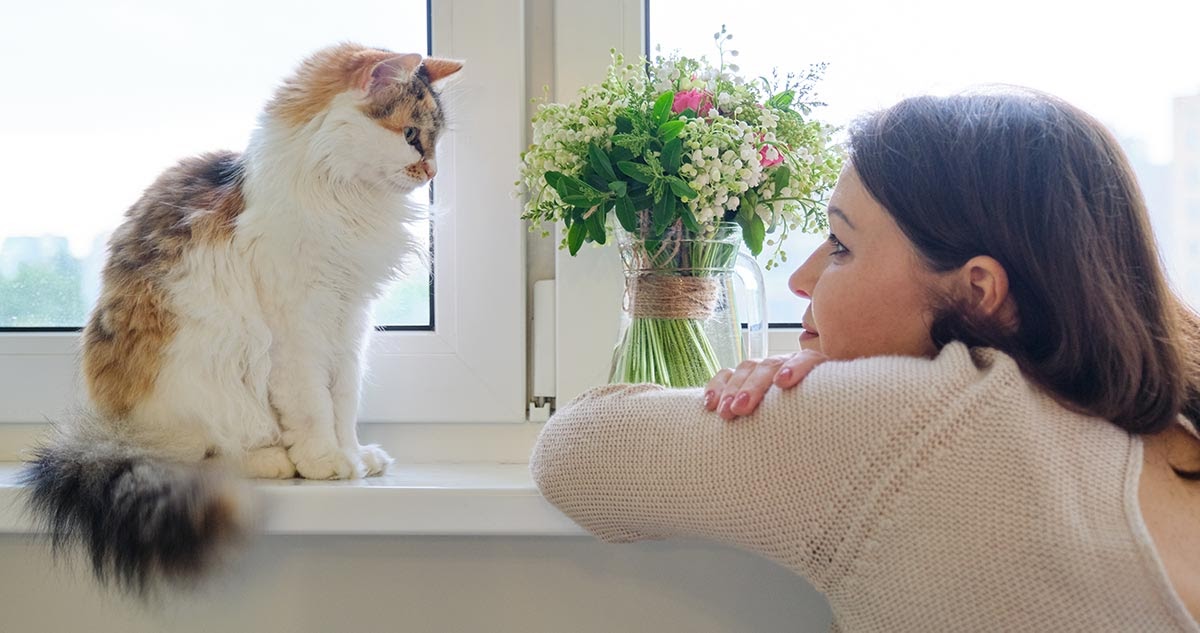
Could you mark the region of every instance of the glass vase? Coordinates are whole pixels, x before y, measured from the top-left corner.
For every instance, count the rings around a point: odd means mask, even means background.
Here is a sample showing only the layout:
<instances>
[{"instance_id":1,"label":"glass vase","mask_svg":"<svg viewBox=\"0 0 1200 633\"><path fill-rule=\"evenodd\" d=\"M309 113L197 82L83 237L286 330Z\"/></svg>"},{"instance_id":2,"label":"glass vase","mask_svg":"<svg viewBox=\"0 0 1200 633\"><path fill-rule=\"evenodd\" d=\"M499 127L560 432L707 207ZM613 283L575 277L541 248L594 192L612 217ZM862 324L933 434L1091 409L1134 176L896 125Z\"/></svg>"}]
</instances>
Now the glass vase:
<instances>
[{"instance_id":1,"label":"glass vase","mask_svg":"<svg viewBox=\"0 0 1200 633\"><path fill-rule=\"evenodd\" d=\"M753 258L739 250L743 239L739 225L725 222L709 234L696 234L676 224L657 240L616 228L616 239L626 275L620 334L614 351L609 381L613 383L649 382L674 387L701 387L722 367L734 367L744 359L765 357L767 345L766 303L761 269Z\"/></svg>"}]
</instances>

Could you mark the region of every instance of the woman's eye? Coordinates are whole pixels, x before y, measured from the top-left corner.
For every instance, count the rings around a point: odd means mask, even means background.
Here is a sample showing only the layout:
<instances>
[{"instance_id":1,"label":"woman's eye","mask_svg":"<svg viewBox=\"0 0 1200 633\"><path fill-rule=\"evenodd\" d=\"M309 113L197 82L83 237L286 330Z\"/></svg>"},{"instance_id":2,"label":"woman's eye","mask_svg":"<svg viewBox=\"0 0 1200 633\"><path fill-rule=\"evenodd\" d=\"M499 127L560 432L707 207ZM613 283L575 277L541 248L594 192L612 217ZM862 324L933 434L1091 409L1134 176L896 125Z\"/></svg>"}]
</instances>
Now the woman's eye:
<instances>
[{"instance_id":1,"label":"woman's eye","mask_svg":"<svg viewBox=\"0 0 1200 633\"><path fill-rule=\"evenodd\" d=\"M848 249L846 248L834 234L830 233L827 241L832 247L831 255L835 256L849 253Z\"/></svg>"},{"instance_id":2,"label":"woman's eye","mask_svg":"<svg viewBox=\"0 0 1200 633\"><path fill-rule=\"evenodd\" d=\"M418 130L414 127L405 127L403 131L405 140L410 143L412 143L417 140L418 136Z\"/></svg>"}]
</instances>

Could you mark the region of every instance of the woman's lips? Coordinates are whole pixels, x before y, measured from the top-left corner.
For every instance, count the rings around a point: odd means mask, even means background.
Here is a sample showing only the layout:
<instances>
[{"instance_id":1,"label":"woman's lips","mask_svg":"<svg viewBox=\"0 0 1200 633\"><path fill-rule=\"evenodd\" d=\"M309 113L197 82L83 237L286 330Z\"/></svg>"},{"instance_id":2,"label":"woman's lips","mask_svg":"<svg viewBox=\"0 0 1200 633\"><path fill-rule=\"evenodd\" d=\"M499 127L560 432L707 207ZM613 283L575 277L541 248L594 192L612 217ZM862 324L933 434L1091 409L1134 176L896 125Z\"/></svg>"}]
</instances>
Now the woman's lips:
<instances>
[{"instance_id":1,"label":"woman's lips","mask_svg":"<svg viewBox=\"0 0 1200 633\"><path fill-rule=\"evenodd\" d=\"M799 338L801 342L813 340L819 336L819 334L808 326L802 324L803 330Z\"/></svg>"}]
</instances>

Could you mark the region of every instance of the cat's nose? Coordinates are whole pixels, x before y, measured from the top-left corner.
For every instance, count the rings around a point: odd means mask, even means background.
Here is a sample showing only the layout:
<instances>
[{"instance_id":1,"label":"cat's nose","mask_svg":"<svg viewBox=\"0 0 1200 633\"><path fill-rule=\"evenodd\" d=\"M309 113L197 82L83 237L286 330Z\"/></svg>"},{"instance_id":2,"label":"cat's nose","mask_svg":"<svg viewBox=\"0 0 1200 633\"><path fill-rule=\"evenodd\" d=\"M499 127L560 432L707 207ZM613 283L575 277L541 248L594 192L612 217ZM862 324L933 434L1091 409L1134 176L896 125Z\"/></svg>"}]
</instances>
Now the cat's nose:
<instances>
[{"instance_id":1,"label":"cat's nose","mask_svg":"<svg viewBox=\"0 0 1200 633\"><path fill-rule=\"evenodd\" d=\"M437 172L436 164L434 160L431 159L429 160L422 161L421 165L428 178L431 180L433 179Z\"/></svg>"}]
</instances>

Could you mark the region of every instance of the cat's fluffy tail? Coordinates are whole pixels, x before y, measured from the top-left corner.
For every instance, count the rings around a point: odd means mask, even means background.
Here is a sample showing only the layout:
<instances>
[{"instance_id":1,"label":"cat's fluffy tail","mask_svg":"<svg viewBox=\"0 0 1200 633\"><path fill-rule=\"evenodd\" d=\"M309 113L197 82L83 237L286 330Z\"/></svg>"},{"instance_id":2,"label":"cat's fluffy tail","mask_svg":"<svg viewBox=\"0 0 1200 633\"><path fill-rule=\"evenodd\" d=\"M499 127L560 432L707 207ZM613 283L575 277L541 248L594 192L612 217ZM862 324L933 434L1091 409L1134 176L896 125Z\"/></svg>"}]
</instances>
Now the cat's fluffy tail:
<instances>
[{"instance_id":1,"label":"cat's fluffy tail","mask_svg":"<svg viewBox=\"0 0 1200 633\"><path fill-rule=\"evenodd\" d=\"M144 596L163 581L174 585L196 580L214 563L223 549L248 531L248 506L241 483L208 466L165 461L121 441L75 433L60 436L35 449L21 476L28 491L28 509L48 535L56 553L81 546L89 556L95 576L103 584L111 584Z\"/></svg>"}]
</instances>

